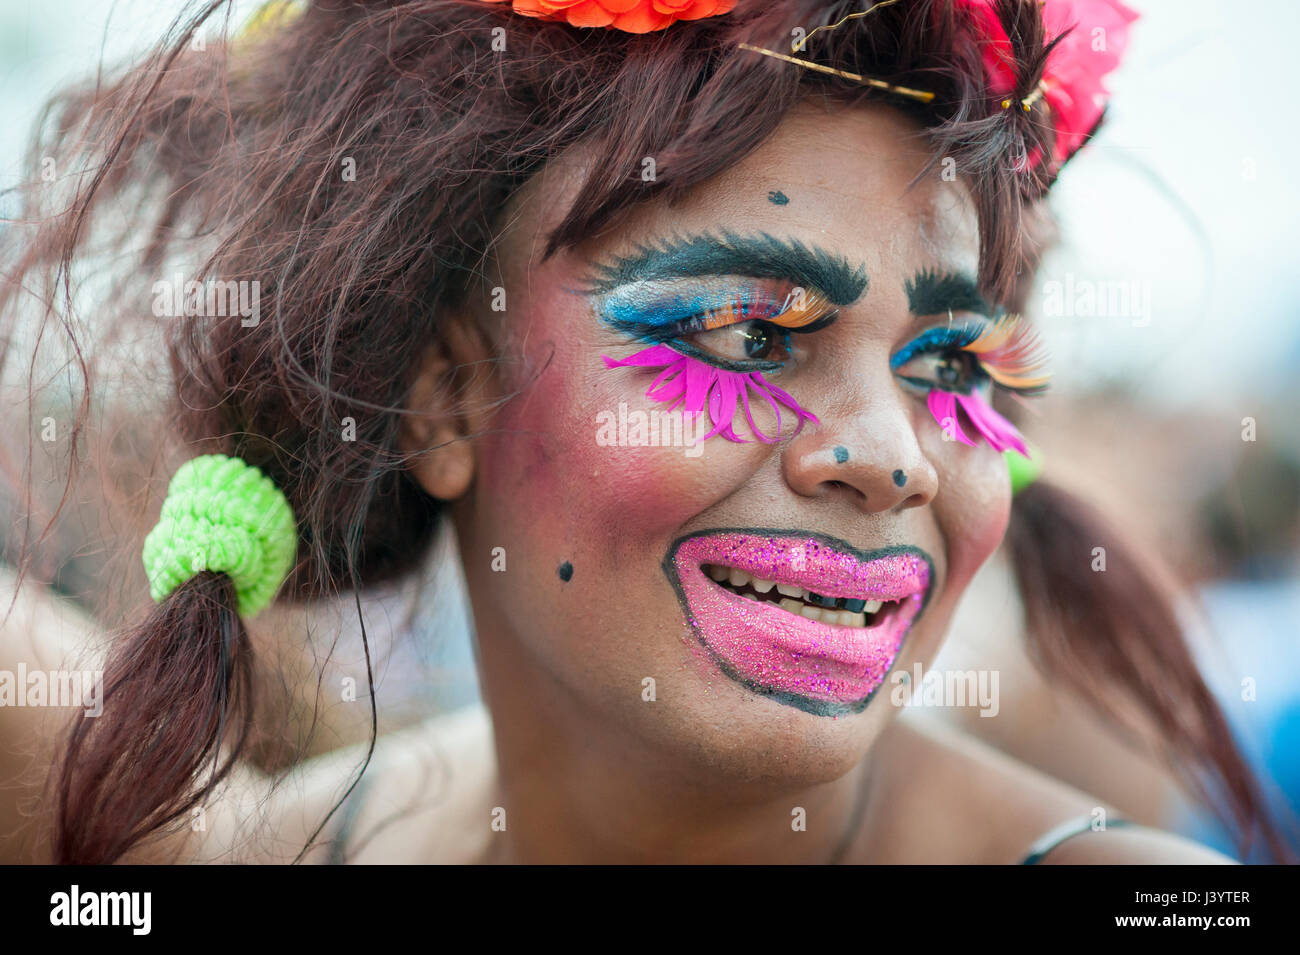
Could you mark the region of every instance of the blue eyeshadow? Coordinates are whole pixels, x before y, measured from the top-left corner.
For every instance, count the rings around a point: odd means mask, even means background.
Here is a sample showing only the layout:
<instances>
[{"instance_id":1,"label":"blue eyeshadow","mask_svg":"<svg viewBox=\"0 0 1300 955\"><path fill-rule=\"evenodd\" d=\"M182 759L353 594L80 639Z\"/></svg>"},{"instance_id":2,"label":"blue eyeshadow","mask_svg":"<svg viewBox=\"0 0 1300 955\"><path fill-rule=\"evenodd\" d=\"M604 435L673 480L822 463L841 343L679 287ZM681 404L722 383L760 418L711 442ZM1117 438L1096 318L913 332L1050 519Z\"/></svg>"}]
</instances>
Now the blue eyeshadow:
<instances>
[{"instance_id":1,"label":"blue eyeshadow","mask_svg":"<svg viewBox=\"0 0 1300 955\"><path fill-rule=\"evenodd\" d=\"M647 294L633 290L618 290L602 297L600 304L601 315L609 323L624 329L657 329L678 324L732 304L742 309L752 310L756 316L763 317L774 315L784 301L777 299L770 290L759 288L728 288L724 289L697 291L691 294Z\"/></svg>"},{"instance_id":2,"label":"blue eyeshadow","mask_svg":"<svg viewBox=\"0 0 1300 955\"><path fill-rule=\"evenodd\" d=\"M647 301L641 296L621 296L616 293L608 297L602 304L601 313L609 320L619 325L634 325L658 327L684 321L710 308L710 300L703 295L663 297ZM725 301L726 297L718 295L717 300Z\"/></svg>"},{"instance_id":3,"label":"blue eyeshadow","mask_svg":"<svg viewBox=\"0 0 1300 955\"><path fill-rule=\"evenodd\" d=\"M984 328L980 324L963 324L950 327L933 328L926 331L905 345L890 358L890 369L895 369L905 364L918 354L945 348L961 347L975 340Z\"/></svg>"}]
</instances>

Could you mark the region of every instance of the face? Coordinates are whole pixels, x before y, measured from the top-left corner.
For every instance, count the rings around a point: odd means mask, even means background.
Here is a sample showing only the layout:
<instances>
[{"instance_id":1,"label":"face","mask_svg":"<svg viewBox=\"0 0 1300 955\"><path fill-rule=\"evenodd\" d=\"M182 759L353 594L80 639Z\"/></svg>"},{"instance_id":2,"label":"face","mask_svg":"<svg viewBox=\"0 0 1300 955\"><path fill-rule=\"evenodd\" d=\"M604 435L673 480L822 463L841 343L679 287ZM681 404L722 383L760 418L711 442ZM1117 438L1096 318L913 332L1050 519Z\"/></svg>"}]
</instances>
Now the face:
<instances>
[{"instance_id":1,"label":"face","mask_svg":"<svg viewBox=\"0 0 1300 955\"><path fill-rule=\"evenodd\" d=\"M964 186L935 174L906 189L928 157L911 121L885 108L807 106L793 112L767 143L674 206L644 202L616 227L542 263L544 240L575 199L585 159L579 152L556 161L514 197L497 258L505 309L485 299L475 310L497 353L491 397L504 399L473 443L474 481L453 508L476 619L485 691L495 713L572 714L688 766L750 779L830 780L851 769L894 715L894 674L934 658L964 587L1002 538L1011 505L1007 468L996 438L1012 439L986 403L997 385L965 344L987 341L997 313L973 288L979 252L974 206Z\"/></svg>"}]
</instances>

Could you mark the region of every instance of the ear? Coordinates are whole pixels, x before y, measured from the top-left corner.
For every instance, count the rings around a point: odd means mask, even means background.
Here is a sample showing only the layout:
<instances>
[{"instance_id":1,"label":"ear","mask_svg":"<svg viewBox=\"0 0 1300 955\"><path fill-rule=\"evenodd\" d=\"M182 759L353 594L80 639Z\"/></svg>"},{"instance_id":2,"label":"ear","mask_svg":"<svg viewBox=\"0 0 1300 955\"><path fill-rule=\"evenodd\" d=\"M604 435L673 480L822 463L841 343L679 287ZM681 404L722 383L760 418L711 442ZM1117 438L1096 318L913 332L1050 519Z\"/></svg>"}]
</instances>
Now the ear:
<instances>
[{"instance_id":1,"label":"ear","mask_svg":"<svg viewBox=\"0 0 1300 955\"><path fill-rule=\"evenodd\" d=\"M484 390L488 376L490 351L482 335L459 316L448 316L437 341L424 356L399 428L399 448L403 454L411 455L410 473L425 491L437 499L451 501L460 497L469 489L475 470L475 451L471 439L473 422L464 409L486 407Z\"/></svg>"}]
</instances>

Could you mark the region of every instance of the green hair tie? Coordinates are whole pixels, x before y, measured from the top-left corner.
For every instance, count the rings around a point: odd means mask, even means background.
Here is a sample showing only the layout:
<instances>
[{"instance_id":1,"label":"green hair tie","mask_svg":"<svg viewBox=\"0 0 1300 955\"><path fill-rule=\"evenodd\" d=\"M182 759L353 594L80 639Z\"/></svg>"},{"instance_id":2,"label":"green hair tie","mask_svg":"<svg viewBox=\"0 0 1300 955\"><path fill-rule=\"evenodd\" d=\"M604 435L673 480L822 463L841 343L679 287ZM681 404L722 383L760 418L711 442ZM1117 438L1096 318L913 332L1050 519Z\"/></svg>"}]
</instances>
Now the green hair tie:
<instances>
[{"instance_id":1,"label":"green hair tie","mask_svg":"<svg viewBox=\"0 0 1300 955\"><path fill-rule=\"evenodd\" d=\"M1017 451L1010 449L1004 451L1003 455L1006 461L1010 477L1011 489L1013 497L1034 482L1041 475L1042 465L1042 452L1035 448L1032 457L1022 455Z\"/></svg>"},{"instance_id":2,"label":"green hair tie","mask_svg":"<svg viewBox=\"0 0 1300 955\"><path fill-rule=\"evenodd\" d=\"M240 616L253 616L269 604L290 571L297 553L298 537L294 513L283 493L260 470L235 457L211 453L184 462L172 478L158 523L145 539L142 556L153 600L160 603L178 586L203 570L226 573L233 580Z\"/></svg>"}]
</instances>

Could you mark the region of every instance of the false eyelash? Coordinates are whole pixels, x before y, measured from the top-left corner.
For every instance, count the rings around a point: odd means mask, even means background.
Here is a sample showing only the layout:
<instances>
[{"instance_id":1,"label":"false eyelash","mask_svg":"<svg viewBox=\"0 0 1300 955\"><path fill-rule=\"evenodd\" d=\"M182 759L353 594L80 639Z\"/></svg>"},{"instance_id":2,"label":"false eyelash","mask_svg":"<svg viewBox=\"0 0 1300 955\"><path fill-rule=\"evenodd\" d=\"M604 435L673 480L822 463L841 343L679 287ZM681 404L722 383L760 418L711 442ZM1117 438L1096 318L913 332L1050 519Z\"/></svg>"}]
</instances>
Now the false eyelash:
<instances>
[{"instance_id":1,"label":"false eyelash","mask_svg":"<svg viewBox=\"0 0 1300 955\"><path fill-rule=\"evenodd\" d=\"M781 388L765 380L761 373L728 370L680 353L665 344L657 344L620 360L602 356L608 368L631 366L659 367L663 369L656 377L645 394L651 400L670 403L669 412L681 405L685 413L697 414L707 409L714 428L699 440L719 434L733 442L748 443L732 427L739 400L751 432L763 443L773 443L779 439L782 424L781 405L794 412L797 423L795 435L801 430L805 422L820 423L816 416L801 407L795 399ZM750 391L768 402L777 419L777 436L769 437L755 424L750 405Z\"/></svg>"},{"instance_id":2,"label":"false eyelash","mask_svg":"<svg viewBox=\"0 0 1300 955\"><path fill-rule=\"evenodd\" d=\"M681 339L688 335L750 321L762 321L785 330L787 343L791 332L808 333L827 326L839 313L826 296L815 290L785 285L775 295L761 288L755 295L743 290L717 305L699 308L688 318L659 325L611 316L606 318L613 326L653 344L621 361L602 355L607 367L645 366L662 368L645 394L652 401L668 402L670 412L681 406L686 413L695 414L707 411L713 427L700 441L718 434L736 443L748 443L732 426L739 406L753 435L766 444L779 440L782 427L782 406L795 415L797 435L806 422L820 423L816 416L806 410L787 392L766 380L761 372L781 370L785 362L755 360L738 362L713 355ZM751 408L751 396L767 401L776 418L776 436L767 436L755 422Z\"/></svg>"},{"instance_id":3,"label":"false eyelash","mask_svg":"<svg viewBox=\"0 0 1300 955\"><path fill-rule=\"evenodd\" d=\"M812 289L786 286L774 295L767 289L741 290L719 304L699 307L688 317L675 321L653 322L607 314L606 321L614 327L645 342L684 344L678 341L685 336L750 321L763 321L792 332L809 333L823 328L838 316L838 310L822 292ZM776 362L754 362L751 370L776 370L781 364ZM693 356L709 362L708 354L697 349L682 349ZM720 367L730 367L724 362Z\"/></svg>"},{"instance_id":4,"label":"false eyelash","mask_svg":"<svg viewBox=\"0 0 1300 955\"><path fill-rule=\"evenodd\" d=\"M957 410L959 406L979 434L997 451L1015 450L1025 457L1030 459L1030 454L1022 436L1012 423L996 411L976 392L966 393L953 392L938 388L932 388L927 397L927 406L936 422L956 440L973 447L977 444L966 435L958 419Z\"/></svg>"},{"instance_id":5,"label":"false eyelash","mask_svg":"<svg viewBox=\"0 0 1300 955\"><path fill-rule=\"evenodd\" d=\"M696 319L691 319L692 331L715 329L750 320L762 320L789 330L811 331L811 326L820 327L836 311L827 298L818 291L803 289L801 295L793 288L786 295L782 303L773 314L751 314L751 304L735 297L720 306L706 310Z\"/></svg>"},{"instance_id":6,"label":"false eyelash","mask_svg":"<svg viewBox=\"0 0 1300 955\"><path fill-rule=\"evenodd\" d=\"M996 383L1006 389L1025 396L1038 395L1048 388L1049 376L1043 369L1047 361L1039 335L1021 315L1008 313L1001 316L984 326L978 335L958 347L975 355L982 370Z\"/></svg>"}]
</instances>

